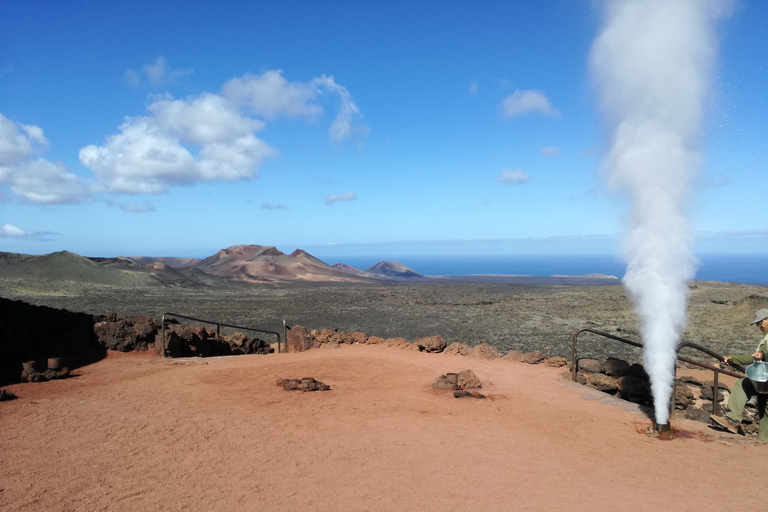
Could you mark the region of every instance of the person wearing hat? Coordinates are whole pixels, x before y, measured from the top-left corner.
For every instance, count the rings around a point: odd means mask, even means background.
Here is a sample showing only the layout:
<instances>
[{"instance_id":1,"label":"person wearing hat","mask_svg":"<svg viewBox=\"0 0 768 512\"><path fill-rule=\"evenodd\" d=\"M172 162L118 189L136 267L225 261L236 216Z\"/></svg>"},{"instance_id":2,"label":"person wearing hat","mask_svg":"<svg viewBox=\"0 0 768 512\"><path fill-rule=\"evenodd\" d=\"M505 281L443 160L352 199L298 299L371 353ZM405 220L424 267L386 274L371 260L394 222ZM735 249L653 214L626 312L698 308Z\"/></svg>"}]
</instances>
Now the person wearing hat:
<instances>
[{"instance_id":1,"label":"person wearing hat","mask_svg":"<svg viewBox=\"0 0 768 512\"><path fill-rule=\"evenodd\" d=\"M720 426L736 434L739 430L745 405L752 396L757 395L757 399L759 423L759 431L758 440L763 441L768 441L768 414L766 414L766 403L768 395L758 394L752 383L749 379L740 379L734 385L727 403L725 415L721 416L710 415L711 420ZM754 360L765 361L768 353L768 309L761 309L755 313L754 320L750 325L756 325L764 335L756 351L751 354L745 354L726 356L723 360L729 364L734 363L744 365L752 364Z\"/></svg>"}]
</instances>

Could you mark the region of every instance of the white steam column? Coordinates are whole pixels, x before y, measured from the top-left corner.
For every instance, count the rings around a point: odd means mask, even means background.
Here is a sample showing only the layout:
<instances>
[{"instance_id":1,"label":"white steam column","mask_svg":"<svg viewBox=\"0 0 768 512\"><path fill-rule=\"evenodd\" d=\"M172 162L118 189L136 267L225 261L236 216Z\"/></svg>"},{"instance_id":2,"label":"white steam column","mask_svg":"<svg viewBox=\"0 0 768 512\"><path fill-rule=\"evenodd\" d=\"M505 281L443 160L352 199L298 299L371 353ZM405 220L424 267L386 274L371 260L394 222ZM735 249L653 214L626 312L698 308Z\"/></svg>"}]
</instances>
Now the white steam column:
<instances>
[{"instance_id":1,"label":"white steam column","mask_svg":"<svg viewBox=\"0 0 768 512\"><path fill-rule=\"evenodd\" d=\"M687 284L695 275L696 261L693 255L693 238L685 212L693 175L700 162L699 149L704 105L716 52L714 22L722 11L723 2L703 0L617 0L605 2L605 22L591 50L591 68L599 93L600 103L610 134L610 150L603 162L603 171L611 187L625 192L632 198L629 225L624 247L628 270L622 282L630 292L641 323L645 368L650 377L657 425L668 425L670 400L675 376L676 348L686 324L686 305L689 293Z\"/></svg>"}]
</instances>

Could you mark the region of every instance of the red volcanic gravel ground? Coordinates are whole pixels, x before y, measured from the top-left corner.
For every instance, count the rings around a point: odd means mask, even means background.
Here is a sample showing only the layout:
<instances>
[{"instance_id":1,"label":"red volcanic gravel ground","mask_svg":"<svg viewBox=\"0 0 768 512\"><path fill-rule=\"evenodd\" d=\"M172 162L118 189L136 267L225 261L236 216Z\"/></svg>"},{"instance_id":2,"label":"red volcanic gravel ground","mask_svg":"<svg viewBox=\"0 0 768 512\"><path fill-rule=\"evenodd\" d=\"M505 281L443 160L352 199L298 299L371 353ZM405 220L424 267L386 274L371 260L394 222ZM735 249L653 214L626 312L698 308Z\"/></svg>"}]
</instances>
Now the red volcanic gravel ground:
<instances>
[{"instance_id":1,"label":"red volcanic gravel ground","mask_svg":"<svg viewBox=\"0 0 768 512\"><path fill-rule=\"evenodd\" d=\"M749 490L768 471L768 446L715 430L703 424L675 419L678 438L665 442L644 433L651 421L633 407L561 378L562 370L502 360L488 361L453 355L419 353L381 346L355 345L300 353L169 361L148 353L111 353L104 361L76 370L73 378L45 383L8 386L20 399L0 403L0 508L4 511L123 510L406 511L611 510L634 511L746 509L762 505L763 494ZM432 381L441 374L471 368L482 382L486 399L454 398L451 392L432 389ZM278 379L312 377L332 386L327 392L285 391L275 384ZM732 484L718 484L729 478L740 478ZM744 486L737 494L730 485Z\"/></svg>"}]
</instances>

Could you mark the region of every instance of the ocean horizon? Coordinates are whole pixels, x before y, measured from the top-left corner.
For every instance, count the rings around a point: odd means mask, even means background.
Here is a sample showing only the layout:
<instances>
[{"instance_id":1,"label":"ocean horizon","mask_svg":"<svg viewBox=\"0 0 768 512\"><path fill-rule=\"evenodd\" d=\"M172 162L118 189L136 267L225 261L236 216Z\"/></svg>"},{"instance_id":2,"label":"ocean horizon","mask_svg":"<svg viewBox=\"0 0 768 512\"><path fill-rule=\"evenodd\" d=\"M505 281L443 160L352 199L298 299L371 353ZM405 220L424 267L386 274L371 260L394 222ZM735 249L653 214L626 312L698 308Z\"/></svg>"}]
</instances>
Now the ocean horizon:
<instances>
[{"instance_id":1,"label":"ocean horizon","mask_svg":"<svg viewBox=\"0 0 768 512\"><path fill-rule=\"evenodd\" d=\"M615 255L598 254L592 255L583 255L436 255L340 256L336 255L321 259L330 264L341 263L363 270L381 261L395 261L409 267L415 271L428 276L450 276L483 274L518 275L545 277L556 275L579 276L591 274L603 274L623 278L627 265ZM694 280L755 284L768 286L768 255L760 254L703 254L697 256L699 263Z\"/></svg>"}]
</instances>

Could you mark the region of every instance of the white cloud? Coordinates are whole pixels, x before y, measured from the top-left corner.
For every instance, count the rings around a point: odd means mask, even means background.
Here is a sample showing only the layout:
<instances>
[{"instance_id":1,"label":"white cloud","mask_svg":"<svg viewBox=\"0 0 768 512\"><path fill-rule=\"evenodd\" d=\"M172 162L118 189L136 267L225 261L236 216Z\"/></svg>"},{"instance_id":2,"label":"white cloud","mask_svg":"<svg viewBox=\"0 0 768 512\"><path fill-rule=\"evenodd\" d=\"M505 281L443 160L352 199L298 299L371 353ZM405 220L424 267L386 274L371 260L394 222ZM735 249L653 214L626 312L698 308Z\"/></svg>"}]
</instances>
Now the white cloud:
<instances>
[{"instance_id":1,"label":"white cloud","mask_svg":"<svg viewBox=\"0 0 768 512\"><path fill-rule=\"evenodd\" d=\"M85 187L80 178L67 170L63 164L53 162L37 156L49 146L42 129L36 126L18 124L0 114L0 184L7 184L15 195L32 202L47 204L64 204L83 201L86 196Z\"/></svg>"},{"instance_id":2,"label":"white cloud","mask_svg":"<svg viewBox=\"0 0 768 512\"><path fill-rule=\"evenodd\" d=\"M119 128L121 133L107 137L103 146L88 145L80 150L80 162L95 172L100 180L100 190L115 193L143 193L154 194L166 192L169 186L190 184L203 181L234 181L251 179L258 176L258 167L265 158L277 156L279 152L253 135L253 131L262 128L263 122L243 116L232 110L229 104L220 97L207 94L182 101L161 100L147 107L155 116L130 118ZM194 156L184 144L199 146L198 156Z\"/></svg>"},{"instance_id":3,"label":"white cloud","mask_svg":"<svg viewBox=\"0 0 768 512\"><path fill-rule=\"evenodd\" d=\"M542 92L535 90L516 90L513 94L504 99L501 106L501 115L506 118L514 117L529 113L537 113L548 116L559 116L560 114L558 110L552 107L548 99Z\"/></svg>"},{"instance_id":4,"label":"white cloud","mask_svg":"<svg viewBox=\"0 0 768 512\"><path fill-rule=\"evenodd\" d=\"M265 127L265 121L251 116L259 116L269 120L279 115L300 116L312 120L321 115L324 109L316 102L321 94L329 93L339 99L339 111L330 128L330 139L338 141L366 130L356 124L361 116L348 91L328 76L322 75L305 83L287 81L278 69L259 76L248 75L230 80L222 87L222 94L205 93L178 101L167 95L156 97L148 107L149 116L129 117L119 128L120 133L106 137L102 146L90 145L79 150L80 162L98 175L97 189L102 192L155 194L165 192L172 186L204 182L249 180L258 176L258 168L266 158L279 156L279 152L254 135Z\"/></svg>"},{"instance_id":5,"label":"white cloud","mask_svg":"<svg viewBox=\"0 0 768 512\"><path fill-rule=\"evenodd\" d=\"M520 169L514 170L505 170L501 172L498 176L497 181L504 184L524 184L528 182L530 178L525 172Z\"/></svg>"},{"instance_id":6,"label":"white cloud","mask_svg":"<svg viewBox=\"0 0 768 512\"><path fill-rule=\"evenodd\" d=\"M154 206L147 201L143 201L139 203L128 203L120 204L119 206L121 210L131 213L142 213L151 212L156 210Z\"/></svg>"},{"instance_id":7,"label":"white cloud","mask_svg":"<svg viewBox=\"0 0 768 512\"><path fill-rule=\"evenodd\" d=\"M192 70L173 69L169 67L166 61L162 56L158 56L155 60L144 65L141 71L130 69L126 70L124 74L124 78L129 85L135 87L142 86L145 82L150 85L154 86L171 84L181 77L193 74Z\"/></svg>"},{"instance_id":8,"label":"white cloud","mask_svg":"<svg viewBox=\"0 0 768 512\"><path fill-rule=\"evenodd\" d=\"M173 100L165 99L154 102L148 108L154 115L154 119L158 128L177 137L185 143L203 146L208 144L230 140L251 134L264 128L264 122L241 115L223 97L208 93L186 100Z\"/></svg>"},{"instance_id":9,"label":"white cloud","mask_svg":"<svg viewBox=\"0 0 768 512\"><path fill-rule=\"evenodd\" d=\"M33 233L29 231L22 229L10 224L4 224L0 229L0 237L15 237L20 238L29 237L33 235Z\"/></svg>"},{"instance_id":10,"label":"white cloud","mask_svg":"<svg viewBox=\"0 0 768 512\"><path fill-rule=\"evenodd\" d=\"M313 102L317 94L316 89L311 85L299 82L288 82L282 75L282 70L272 70L258 76L248 74L242 77L235 78L225 83L222 89L223 95L235 105L246 107L250 113L264 117L269 120L280 114L294 116L314 118L322 113L322 108Z\"/></svg>"},{"instance_id":11,"label":"white cloud","mask_svg":"<svg viewBox=\"0 0 768 512\"><path fill-rule=\"evenodd\" d=\"M60 163L54 163L42 158L38 158L24 163L16 167L5 181L10 184L12 192L18 196L33 202L44 204L66 204L85 201L87 195L82 180L74 174L67 171L65 166Z\"/></svg>"},{"instance_id":12,"label":"white cloud","mask_svg":"<svg viewBox=\"0 0 768 512\"><path fill-rule=\"evenodd\" d=\"M247 75L229 80L222 88L223 95L236 106L244 107L251 113L269 120L281 115L300 117L315 120L323 113L323 108L317 102L321 95L329 94L338 98L339 102L338 112L329 130L329 138L336 142L349 138L355 133L367 134L368 129L360 123L362 117L348 90L336 82L332 76L322 75L307 82L289 82L283 76L281 70L271 70L259 76Z\"/></svg>"},{"instance_id":13,"label":"white cloud","mask_svg":"<svg viewBox=\"0 0 768 512\"><path fill-rule=\"evenodd\" d=\"M38 153L48 148L48 142L43 133L43 130L36 126L22 125L14 122L0 114L0 168L12 166L20 163L28 159Z\"/></svg>"},{"instance_id":14,"label":"white cloud","mask_svg":"<svg viewBox=\"0 0 768 512\"><path fill-rule=\"evenodd\" d=\"M263 203L260 208L262 209L271 210L275 210L288 209L288 207L279 203L274 204L268 203Z\"/></svg>"},{"instance_id":15,"label":"white cloud","mask_svg":"<svg viewBox=\"0 0 768 512\"><path fill-rule=\"evenodd\" d=\"M346 88L336 83L332 76L321 75L311 81L319 91L329 92L338 96L340 102L339 111L330 128L329 132L329 136L334 142L339 142L345 138L351 137L354 132L367 134L368 128L361 125L356 125L355 120L361 118L358 108L352 99L351 95Z\"/></svg>"},{"instance_id":16,"label":"white cloud","mask_svg":"<svg viewBox=\"0 0 768 512\"><path fill-rule=\"evenodd\" d=\"M339 194L330 194L327 196L325 201L326 205L331 205L336 202L353 201L357 199L356 193L350 191L345 193Z\"/></svg>"},{"instance_id":17,"label":"white cloud","mask_svg":"<svg viewBox=\"0 0 768 512\"><path fill-rule=\"evenodd\" d=\"M474 80L472 81L471 81L468 87L468 92L470 95L474 95L478 93L479 89L478 83Z\"/></svg>"},{"instance_id":18,"label":"white cloud","mask_svg":"<svg viewBox=\"0 0 768 512\"><path fill-rule=\"evenodd\" d=\"M546 146L548 147L544 147L540 148L540 154L547 156L555 156L559 155L563 152L562 151L559 147L553 146Z\"/></svg>"}]
</instances>

